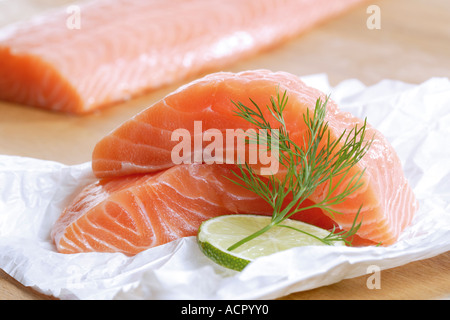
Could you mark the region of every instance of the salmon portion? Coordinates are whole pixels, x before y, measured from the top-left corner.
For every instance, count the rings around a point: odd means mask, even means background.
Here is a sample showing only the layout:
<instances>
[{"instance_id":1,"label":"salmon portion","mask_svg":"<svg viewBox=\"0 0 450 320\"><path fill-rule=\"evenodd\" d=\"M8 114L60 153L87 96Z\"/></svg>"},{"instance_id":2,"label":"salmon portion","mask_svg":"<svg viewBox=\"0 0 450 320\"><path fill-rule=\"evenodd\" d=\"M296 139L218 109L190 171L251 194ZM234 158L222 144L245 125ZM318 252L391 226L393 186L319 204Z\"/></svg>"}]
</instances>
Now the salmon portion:
<instances>
[{"instance_id":1,"label":"salmon portion","mask_svg":"<svg viewBox=\"0 0 450 320\"><path fill-rule=\"evenodd\" d=\"M270 97L286 91L289 98L284 114L286 125L292 139L300 144L307 130L303 118L307 110L313 112L317 98L326 99L325 95L317 90L307 86L296 76L283 72L274 73L267 70L255 70L235 74L222 72L209 75L184 86L134 117L103 138L95 147L92 160L93 171L100 178L111 178L133 174L153 172L173 167L172 154L173 148L180 142L171 140L173 131L182 128L194 136L194 121L201 121L203 133L211 128L222 132L224 137L227 129L239 128L246 130L252 127L249 123L235 115L236 107L232 102L242 102L251 107L250 98L263 108L270 103ZM389 245L394 243L404 228L409 225L418 208L418 204L403 172L401 163L394 149L379 131L367 124L366 135L367 141L374 137L371 147L365 155L352 170L352 175L365 171L362 181L364 185L342 203L329 207L343 213L330 216L342 229L347 230L351 227L358 209L362 206L358 221L362 221L362 225L357 234L360 238L384 245ZM364 122L347 112L340 111L336 104L329 100L325 120L328 122L332 140L338 138L345 130L350 131L355 125L362 126ZM325 183L314 192L310 200L317 203L325 199L329 186ZM279 127L268 111L264 109L265 116L275 127ZM187 161L196 161L195 156L188 155ZM228 158L224 155L223 162L227 163ZM203 149L209 142L202 144ZM349 181L350 175L343 181ZM282 175L283 169L277 174Z\"/></svg>"},{"instance_id":2,"label":"salmon portion","mask_svg":"<svg viewBox=\"0 0 450 320\"><path fill-rule=\"evenodd\" d=\"M120 252L131 255L152 247L183 237L196 235L202 221L219 215L245 213L271 215L271 207L255 194L235 184L228 179L236 179L230 170L236 170L235 166L221 165L191 164L193 165L179 165L158 173L128 176L112 179L102 179L86 187L65 210L54 226L51 234L59 252L63 253L96 252ZM333 221L316 209L311 209L295 216L294 218L329 229L334 225ZM305 206L313 203L304 203Z\"/></svg>"},{"instance_id":3,"label":"salmon portion","mask_svg":"<svg viewBox=\"0 0 450 320\"><path fill-rule=\"evenodd\" d=\"M344 11L363 0L282 0L164 0L98 0L76 4L78 9L69 14L65 8L33 19L29 21L0 30L0 99L7 101L74 114L84 114L205 71L219 68L258 52L278 45L311 27Z\"/></svg>"}]
</instances>

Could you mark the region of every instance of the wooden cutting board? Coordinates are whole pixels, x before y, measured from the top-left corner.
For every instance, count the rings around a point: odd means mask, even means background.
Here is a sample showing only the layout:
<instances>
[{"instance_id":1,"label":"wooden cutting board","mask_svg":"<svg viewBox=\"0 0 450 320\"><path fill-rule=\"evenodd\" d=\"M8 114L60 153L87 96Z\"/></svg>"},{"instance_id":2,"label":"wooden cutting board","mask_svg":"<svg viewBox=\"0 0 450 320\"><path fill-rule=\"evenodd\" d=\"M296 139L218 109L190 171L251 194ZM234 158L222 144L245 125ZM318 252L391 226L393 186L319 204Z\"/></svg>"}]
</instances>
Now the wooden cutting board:
<instances>
[{"instance_id":1,"label":"wooden cutting board","mask_svg":"<svg viewBox=\"0 0 450 320\"><path fill-rule=\"evenodd\" d=\"M357 78L369 86L385 78L400 80L411 83L420 83L432 77L450 77L450 2L446 0L383 0L368 2L331 21L321 25L289 42L229 67L225 71L237 71L260 68L266 68L275 71L281 70L300 75L327 73L332 85L349 78ZM92 150L96 142L113 128L178 87L181 83L180 82L98 113L84 117L67 116L8 103L0 102L0 154L17 155L57 161L67 164L76 164L90 160ZM308 291L291 294L283 299L431 299L450 298L450 252L439 256L381 272L381 289L368 289L367 282L370 275L344 280L336 284ZM0 269L0 299L52 299L23 286ZM23 12L31 14L49 6L49 1L11 0L0 3L0 10L7 3L21 3L29 6ZM370 16L366 11L369 5L377 5L380 9L380 29L370 29L366 23ZM6 21L13 21L20 10L16 9L7 11L12 15L0 21L0 25ZM59 3L70 3L66 0L60 0Z\"/></svg>"}]
</instances>

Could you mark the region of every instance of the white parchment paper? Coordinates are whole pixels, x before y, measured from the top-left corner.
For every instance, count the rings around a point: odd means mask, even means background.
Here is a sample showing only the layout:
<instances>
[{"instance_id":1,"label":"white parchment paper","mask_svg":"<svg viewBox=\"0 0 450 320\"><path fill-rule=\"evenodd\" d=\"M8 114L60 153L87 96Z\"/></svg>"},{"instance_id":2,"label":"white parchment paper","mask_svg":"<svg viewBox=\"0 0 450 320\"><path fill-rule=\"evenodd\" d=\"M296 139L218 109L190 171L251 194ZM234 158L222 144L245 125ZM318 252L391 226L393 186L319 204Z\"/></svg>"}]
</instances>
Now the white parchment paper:
<instances>
[{"instance_id":1,"label":"white parchment paper","mask_svg":"<svg viewBox=\"0 0 450 320\"><path fill-rule=\"evenodd\" d=\"M208 260L199 250L194 237L184 238L162 246L150 249L132 257L117 253L89 253L66 255L57 253L49 235L51 227L64 208L81 188L94 180L89 163L72 166L42 160L10 156L0 156L0 267L20 282L41 292L65 299L268 299L337 282L343 279L367 274L369 266L374 265L382 269L396 267L416 260L428 258L450 250L450 81L445 78L433 78L419 85L406 84L398 81L386 80L369 87L356 80L344 81L332 89L329 85L326 75L316 75L303 78L306 82L331 95L341 108L361 117L368 117L368 121L382 132L394 146L402 161L405 172L420 202L420 208L411 226L406 229L397 243L389 247L301 247L256 260L240 273L225 269Z\"/></svg>"}]
</instances>

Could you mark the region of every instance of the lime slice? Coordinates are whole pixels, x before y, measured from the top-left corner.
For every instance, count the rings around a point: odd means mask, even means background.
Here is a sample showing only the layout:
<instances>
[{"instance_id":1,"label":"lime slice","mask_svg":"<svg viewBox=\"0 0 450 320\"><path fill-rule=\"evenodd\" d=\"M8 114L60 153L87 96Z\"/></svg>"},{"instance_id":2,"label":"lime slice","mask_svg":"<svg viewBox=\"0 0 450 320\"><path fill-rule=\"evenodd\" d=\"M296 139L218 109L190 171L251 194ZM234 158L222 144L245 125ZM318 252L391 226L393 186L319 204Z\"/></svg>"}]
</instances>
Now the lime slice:
<instances>
[{"instance_id":1,"label":"lime slice","mask_svg":"<svg viewBox=\"0 0 450 320\"><path fill-rule=\"evenodd\" d=\"M321 241L311 236L286 227L275 226L266 232L231 251L226 250L231 246L237 242L270 224L272 218L267 216L234 214L236 215L226 215L215 217L203 222L199 228L198 241L200 247L204 254L217 263L225 267L235 270L240 271L249 263L256 258L299 246L326 245ZM330 232L309 224L294 220L287 219L281 224L298 229L323 239ZM340 241L333 243L336 245L344 245L344 242Z\"/></svg>"}]
</instances>

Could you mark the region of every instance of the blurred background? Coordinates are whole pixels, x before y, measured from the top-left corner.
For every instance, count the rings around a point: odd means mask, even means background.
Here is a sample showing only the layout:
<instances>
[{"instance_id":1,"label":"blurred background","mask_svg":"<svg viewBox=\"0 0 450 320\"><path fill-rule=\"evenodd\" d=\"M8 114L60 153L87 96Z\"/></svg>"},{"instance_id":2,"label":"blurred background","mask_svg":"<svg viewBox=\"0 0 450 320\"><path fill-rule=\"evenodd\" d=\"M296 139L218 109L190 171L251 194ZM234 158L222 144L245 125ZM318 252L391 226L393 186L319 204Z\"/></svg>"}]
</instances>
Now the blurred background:
<instances>
[{"instance_id":1,"label":"blurred background","mask_svg":"<svg viewBox=\"0 0 450 320\"><path fill-rule=\"evenodd\" d=\"M269 67L273 69L285 70L297 74L328 73L332 84L348 78L355 77L370 85L385 78L393 78L409 82L418 83L434 76L450 76L450 5L448 0L368 0L340 16L312 29L280 47L231 67L230 70L238 70ZM77 1L71 0L0 0L0 27L21 20L57 7L66 7ZM381 15L381 28L370 30L367 26L367 21L371 15L366 9L373 5L379 6Z\"/></svg>"},{"instance_id":2,"label":"blurred background","mask_svg":"<svg viewBox=\"0 0 450 320\"><path fill-rule=\"evenodd\" d=\"M450 77L450 0L374 0L360 3L343 14L319 25L276 47L238 62L216 71L239 71L260 68L266 68L275 71L285 71L301 76L326 72L330 82L334 86L345 79L356 78L369 86L384 79L394 79L412 83L420 83L432 77ZM187 79L107 109L98 114L81 117L73 117L0 101L0 154L20 155L58 161L68 164L74 164L89 161L94 144L113 128L191 79ZM4 26L27 18L53 8L68 6L75 1L65 0L0 0L0 26ZM372 14L367 12L368 6L378 5L380 12L379 29L368 29L368 20Z\"/></svg>"}]
</instances>

